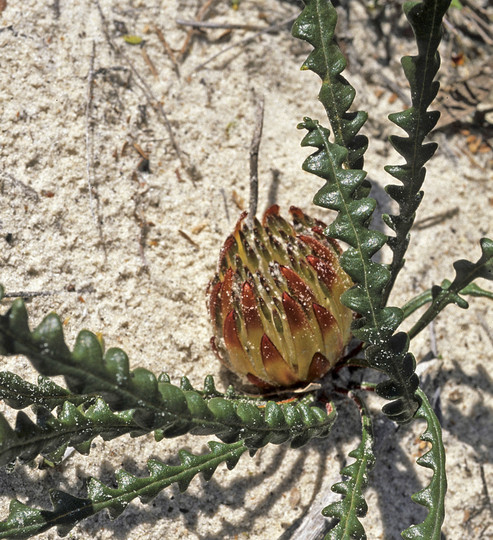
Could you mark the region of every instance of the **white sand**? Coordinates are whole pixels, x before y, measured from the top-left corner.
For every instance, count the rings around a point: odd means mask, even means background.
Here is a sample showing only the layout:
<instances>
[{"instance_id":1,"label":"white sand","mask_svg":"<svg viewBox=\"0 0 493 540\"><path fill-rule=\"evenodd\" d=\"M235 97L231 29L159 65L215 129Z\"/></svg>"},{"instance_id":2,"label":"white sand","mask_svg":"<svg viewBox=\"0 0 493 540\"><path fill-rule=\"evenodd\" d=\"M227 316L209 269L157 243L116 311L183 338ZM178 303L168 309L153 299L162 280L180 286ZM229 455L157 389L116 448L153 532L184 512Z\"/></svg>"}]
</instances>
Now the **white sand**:
<instances>
[{"instance_id":1,"label":"white sand","mask_svg":"<svg viewBox=\"0 0 493 540\"><path fill-rule=\"evenodd\" d=\"M186 32L175 24L175 18L193 19L198 1L101 0L104 24L94 1L10 0L0 19L1 194L0 203L1 282L8 291L55 291L53 296L36 298L28 303L34 326L52 309L64 320L67 340L70 345L82 327L103 333L107 346L119 346L129 353L132 366L168 372L176 383L185 374L199 388L206 374L214 373L218 387L225 388L231 380L211 352L204 291L214 272L220 247L240 213L237 202L248 199L248 151L253 130L257 95L265 95L265 123L260 156L260 212L268 205L269 196L285 209L292 203L327 221L328 213L310 203L321 182L300 170L308 151L299 147L302 134L294 128L305 114L324 119L322 108L315 98L320 85L314 74L298 72L309 48L290 37L288 31L260 37L240 49L236 47L196 73L193 69L226 46L221 30L209 31L210 40L196 39L178 77L155 31L155 24L175 51L181 47ZM320 501L337 478L344 457L358 442L358 415L351 405L342 406L333 437L298 450L267 446L252 459L245 455L232 473L222 465L209 483L196 478L185 495L172 486L146 507L135 501L116 522L103 513L74 528L71 538L276 539ZM482 503L481 466L487 483L493 485L491 405L493 387L487 363L491 358L491 305L472 298L470 311L451 306L434 326L440 360L432 365L429 393L441 388L449 477L445 531L447 539L493 538L492 514ZM479 258L478 238L491 233L492 201L486 188L492 173L475 166L462 153L452 157L441 154L430 163L419 220L461 207L456 215L415 234L394 302L401 303L453 273L452 262L460 257ZM208 439L184 437L156 444L150 436L133 440L128 437L106 443L97 438L90 456L74 455L56 470L39 471L18 465L14 474L0 473L0 484L5 501L13 497L48 509L47 489L57 487L83 496L84 481L92 475L113 485L114 471L123 465L130 472L145 476L147 458L176 461L176 452L183 447L200 453ZM367 498L371 516L364 520L369 538L399 539L399 531L425 514L408 498L427 474L413 463L418 453L418 425L395 432L390 422L376 421L377 461ZM244 0L238 13L221 1L207 20L261 25L289 18L297 8L281 2ZM367 171L381 186L390 181L381 166L396 161L385 143L376 141L367 154ZM393 131L386 119L390 91L377 98L373 86L359 104L384 124L369 124L370 135L384 125L385 135ZM165 122L150 102L130 62L166 112L184 161L177 159ZM36 382L36 374L25 358L7 358L2 366ZM126 44L115 29L116 20L126 25L128 32L145 38L144 48ZM411 346L418 360L431 349L427 330ZM150 174L136 170L141 158L131 144L135 143L150 155ZM93 103L89 113L93 128L88 127L88 82L94 43ZM88 167L86 133L94 146L94 168ZM105 29L126 57L113 52L105 36ZM312 538L290 530L282 538ZM456 137L448 145L465 147L464 137ZM156 69L155 76L142 54L145 50ZM192 178L183 165L192 164L198 173ZM236 30L232 42L252 34ZM356 75L353 83L359 88L367 84ZM371 400L377 419L380 401ZM54 529L40 538L56 538ZM490 325L490 338L480 321ZM70 285L80 293L65 292ZM398 100L392 110L404 107Z\"/></svg>"}]
</instances>

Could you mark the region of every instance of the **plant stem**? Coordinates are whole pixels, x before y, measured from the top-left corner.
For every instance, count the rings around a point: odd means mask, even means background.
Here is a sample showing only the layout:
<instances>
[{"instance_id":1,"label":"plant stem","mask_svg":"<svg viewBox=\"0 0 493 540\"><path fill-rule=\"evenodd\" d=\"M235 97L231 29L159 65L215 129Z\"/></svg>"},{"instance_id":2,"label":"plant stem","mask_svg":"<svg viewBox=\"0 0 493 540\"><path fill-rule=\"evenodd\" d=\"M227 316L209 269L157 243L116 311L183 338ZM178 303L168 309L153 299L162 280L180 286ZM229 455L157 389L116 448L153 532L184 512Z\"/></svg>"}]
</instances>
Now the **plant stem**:
<instances>
[{"instance_id":1,"label":"plant stem","mask_svg":"<svg viewBox=\"0 0 493 540\"><path fill-rule=\"evenodd\" d=\"M433 302L432 304L411 329L408 334L410 339L414 338L421 331L450 303L455 303L462 307L467 307L467 303L462 298L463 304L458 303L456 299L458 295L465 295L488 298L493 300L493 292L483 289L475 284L471 283L464 287L457 293L456 291L457 287L450 288L451 282L445 279L441 285L441 290L434 300L432 289L427 290L406 303L403 308L404 318L406 318L426 303Z\"/></svg>"}]
</instances>

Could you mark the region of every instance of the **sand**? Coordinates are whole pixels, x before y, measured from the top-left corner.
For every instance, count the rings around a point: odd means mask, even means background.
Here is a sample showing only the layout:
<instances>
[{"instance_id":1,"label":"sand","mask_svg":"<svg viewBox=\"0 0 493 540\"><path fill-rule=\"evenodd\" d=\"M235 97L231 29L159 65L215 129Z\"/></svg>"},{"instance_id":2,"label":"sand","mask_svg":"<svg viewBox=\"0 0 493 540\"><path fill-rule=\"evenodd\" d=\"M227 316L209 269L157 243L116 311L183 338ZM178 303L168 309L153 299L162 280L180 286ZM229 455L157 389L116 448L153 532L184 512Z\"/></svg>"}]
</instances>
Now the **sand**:
<instances>
[{"instance_id":1,"label":"sand","mask_svg":"<svg viewBox=\"0 0 493 540\"><path fill-rule=\"evenodd\" d=\"M198 1L106 0L90 1L9 0L0 17L0 192L1 281L7 292L50 292L27 302L33 328L51 310L60 314L69 345L83 327L102 334L107 346L119 346L129 354L132 366L168 373L176 384L184 374L197 388L211 372L222 390L234 380L218 363L210 347L205 292L215 270L220 247L248 202L249 150L259 96L265 96L265 122L260 153L259 212L275 201L286 211L291 203L328 222L332 216L310 202L322 182L300 170L308 151L299 146L303 134L295 129L305 114L324 120L324 112L316 97L320 85L315 75L298 71L310 48L291 38L287 29L263 34L198 67L227 46L253 35L255 31L213 29L195 37L187 55L175 66L158 35L158 28L177 56L187 34L174 20L195 18ZM358 414L353 404L342 402L333 436L294 451L285 446L264 448L252 459L244 455L233 472L221 465L210 482L195 478L186 494L173 485L146 506L136 501L114 522L104 512L74 527L69 538L233 539L320 538L320 528L305 528L307 514L323 525L317 509L338 496L330 492L349 451L358 444ZM445 534L448 540L493 538L493 513L484 489L493 483L492 381L490 374L492 339L491 303L474 298L467 312L451 305L436 321L432 334L426 330L412 342L412 351L420 361L436 346L437 358L424 366L424 387L430 396L440 391L449 480ZM398 305L445 278L453 278L452 262L459 258L478 259L480 237L492 234L492 201L486 186L491 180L491 154L471 155L463 135L457 131L435 136L445 146L430 163L423 202L409 252L392 301ZM122 466L132 474L147 475L146 460L152 457L175 464L180 447L201 453L210 437L182 437L156 443L151 435L135 439L126 436L106 443L96 438L89 456L74 455L52 471L17 465L13 473L0 472L4 517L10 497L48 509L47 489L57 487L82 497L86 480L92 475L114 486L114 471ZM398 429L382 417L380 399L369 400L375 416L377 462L366 497L371 512L364 522L369 539L398 539L400 531L425 515L409 498L428 476L414 461L420 452L418 423ZM396 131L385 115L406 105L383 83L367 83L354 62L348 76L362 93L357 105L372 114L365 132L374 138L365 161L382 212L391 207L381 187L390 181L382 165L399 162L385 138ZM298 10L292 3L243 0L237 12L225 0L207 13L207 21L265 26L294 17ZM24 357L2 359L3 367L35 383L37 375ZM141 46L124 42L124 33L144 38ZM53 529L39 536L47 540L58 536Z\"/></svg>"}]
</instances>

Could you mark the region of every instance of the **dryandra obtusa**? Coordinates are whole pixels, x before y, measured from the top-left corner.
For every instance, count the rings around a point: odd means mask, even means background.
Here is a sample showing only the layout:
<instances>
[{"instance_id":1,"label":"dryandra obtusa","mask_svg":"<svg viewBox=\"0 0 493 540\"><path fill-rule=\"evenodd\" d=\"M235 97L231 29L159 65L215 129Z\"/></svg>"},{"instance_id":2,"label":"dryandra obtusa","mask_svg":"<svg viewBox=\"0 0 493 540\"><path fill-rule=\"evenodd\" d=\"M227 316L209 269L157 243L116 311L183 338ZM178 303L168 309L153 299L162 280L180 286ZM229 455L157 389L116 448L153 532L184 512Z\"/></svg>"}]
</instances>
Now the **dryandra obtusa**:
<instances>
[{"instance_id":1,"label":"dryandra obtusa","mask_svg":"<svg viewBox=\"0 0 493 540\"><path fill-rule=\"evenodd\" d=\"M350 338L352 312L340 302L341 294L352 286L352 281L338 264L341 251L337 242L324 236L325 224L311 218L295 207L290 208L292 225L279 215L279 207L275 204L265 212L261 223L255 218L249 226L246 213L242 214L232 235L227 238L221 251L217 273L208 289L208 304L214 329L213 346L221 361L230 369L261 388L287 387L317 379L323 376L339 361Z\"/></svg>"}]
</instances>

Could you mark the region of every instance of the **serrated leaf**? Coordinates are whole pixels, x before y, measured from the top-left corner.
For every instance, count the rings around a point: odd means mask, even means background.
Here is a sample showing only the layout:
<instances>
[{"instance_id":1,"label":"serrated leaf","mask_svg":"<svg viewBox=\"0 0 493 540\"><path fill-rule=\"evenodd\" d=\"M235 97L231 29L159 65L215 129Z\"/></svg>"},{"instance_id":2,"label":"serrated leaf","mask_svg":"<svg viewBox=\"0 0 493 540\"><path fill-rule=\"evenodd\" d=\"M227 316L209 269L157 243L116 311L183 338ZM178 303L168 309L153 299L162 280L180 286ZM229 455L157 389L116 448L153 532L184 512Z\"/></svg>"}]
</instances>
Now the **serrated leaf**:
<instances>
[{"instance_id":1,"label":"serrated leaf","mask_svg":"<svg viewBox=\"0 0 493 540\"><path fill-rule=\"evenodd\" d=\"M66 447L73 446L83 452L88 451L91 442L98 434L106 441L130 432L135 433L138 429L132 418L133 411L113 413L102 399L98 398L94 404L85 411L69 402L65 402L56 416L51 414L46 409L38 412L36 424L22 411L17 414L15 430L12 430L2 415L0 415L0 467L18 459L25 461L30 461L40 454L55 462L61 458Z\"/></svg>"},{"instance_id":2,"label":"serrated leaf","mask_svg":"<svg viewBox=\"0 0 493 540\"><path fill-rule=\"evenodd\" d=\"M423 329L448 305L453 303L464 309L468 307L468 302L459 295L465 290L464 294L470 294L467 289L475 279L481 278L489 280L493 280L493 241L487 238L482 238L480 242L482 253L481 257L474 263L466 260L456 261L453 266L456 272L456 276L452 282L446 281L439 286L432 287L431 292L432 302L429 307L412 328L408 334L412 337L416 336ZM481 296L490 296L486 290Z\"/></svg>"},{"instance_id":3,"label":"serrated leaf","mask_svg":"<svg viewBox=\"0 0 493 540\"><path fill-rule=\"evenodd\" d=\"M415 416L427 421L427 426L420 440L431 443L431 449L417 460L418 464L432 470L433 475L428 485L412 496L413 501L427 508L428 514L423 522L412 526L402 532L402 537L408 540L420 540L424 538L428 540L441 540L441 528L443 523L445 512L444 506L447 487L445 464L445 451L442 440L440 424L426 396L422 390L418 388L418 395L421 400L421 404Z\"/></svg>"},{"instance_id":4,"label":"serrated leaf","mask_svg":"<svg viewBox=\"0 0 493 540\"><path fill-rule=\"evenodd\" d=\"M279 444L290 440L292 445L299 446L316 437L327 437L335 418L321 410L318 416L304 418L298 415L299 400L283 406L274 403L266 409L264 400L245 402L244 397L229 391L226 396L216 391L212 377L208 377L203 391L194 390L189 380L183 377L179 387L171 384L167 375L162 374L158 380L154 374L143 368L130 370L128 357L121 349L111 348L104 354L98 337L85 330L77 336L74 352L70 352L64 341L62 325L54 314L49 315L33 334L27 332L27 315L23 302L19 299L5 315L0 317L0 338L4 344L6 354L25 354L42 374L64 375L70 392L54 384L43 383L43 388L31 385L13 375L7 375L19 391L15 401L18 406L28 406L32 401L51 409L57 404L65 403L60 421L80 415L80 425L90 420L85 440L75 435L71 438L65 435L58 439L50 434L45 441L51 441L47 447L32 442L31 451L27 451L27 438L24 451L19 446L19 457L34 456L40 452L51 454L67 443L86 452L90 438L100 434L104 438L118 436L117 432L105 431L104 425L98 428L100 405L86 411L68 408L68 401L86 406L100 394L111 411L132 410L131 423L122 431L133 436L154 431L156 439L175 437L187 433L206 435L214 434L227 443L242 439L252 451L269 443ZM3 464L15 459L15 453L5 448ZM265 419L265 410L269 410L269 424ZM297 417L296 424L286 419ZM56 420L50 420L55 430ZM6 392L13 399L15 394ZM21 325L19 335L17 325Z\"/></svg>"},{"instance_id":5,"label":"serrated leaf","mask_svg":"<svg viewBox=\"0 0 493 540\"><path fill-rule=\"evenodd\" d=\"M294 24L292 31L293 36L308 42L313 46L313 50L304 63L302 69L308 69L318 74L322 81L319 99L325 108L331 124L337 146L347 151L344 159L348 169L360 169L363 164L363 156L368 144L367 138L363 136L356 137L357 133L365 122L368 115L362 111L348 113L355 96L355 90L341 74L346 66L346 61L335 40L334 36L337 20L337 12L330 2L326 0L306 0L304 9Z\"/></svg>"},{"instance_id":6,"label":"serrated leaf","mask_svg":"<svg viewBox=\"0 0 493 540\"><path fill-rule=\"evenodd\" d=\"M346 64L334 38L337 16L334 7L326 0L309 0L293 27L293 35L312 44L314 48L302 67L316 72L322 79L322 87L319 97L326 110L332 127L334 142L330 141L330 131L307 117L298 127L308 130L301 145L315 147L316 151L304 161L303 169L327 180L314 199L315 203L338 212L336 219L327 228L326 235L346 242L349 246L340 259L341 265L356 285L340 297L343 303L361 316L352 326L353 336L368 343L365 354L369 366L384 371L391 380L378 388L380 395L395 400L383 409L400 422L410 421L419 405L415 393L418 378L407 369L412 365L407 345L401 343L398 349L392 345L393 334L404 318L400 309L386 307L386 297L391 287L393 275L386 266L371 259L387 241L387 236L369 227L376 202L367 196L365 172L359 169L366 143L356 147L356 133L366 117L362 112L348 113L355 94L354 90L341 74ZM427 112L420 101L421 124L417 127L411 124L413 113L404 112L392 117L412 134L434 125L438 116ZM410 139L396 138L394 142L398 149L418 159L426 159L435 149L434 145L425 145L418 156L414 155L415 145ZM400 220L393 216L387 219L397 231L400 227ZM411 61L405 68L414 77L415 64ZM404 197L404 190L395 188L396 197ZM403 170L397 169L398 176L405 178ZM424 177L420 167L416 178ZM404 235L400 250L408 240ZM433 86L428 92L428 96L437 89ZM413 205L418 198L412 195Z\"/></svg>"},{"instance_id":7,"label":"serrated leaf","mask_svg":"<svg viewBox=\"0 0 493 540\"><path fill-rule=\"evenodd\" d=\"M413 364L414 360L408 350L408 341L399 339L400 334L393 335L403 319L403 313L399 308L383 307L382 298L387 284L391 276L387 267L372 260L373 255L385 244L386 237L382 233L369 229L369 222L376 203L370 198L354 199L357 193L354 185L344 185L342 181L348 171L341 169L340 153L331 151L335 145L327 139L327 131L320 127L318 123L306 118L302 126L311 131L316 131L318 135L308 139L321 145L315 155L320 162L317 171L327 171L327 184L319 192L320 200L330 200L330 208L338 211L338 216L327 230L329 236L342 240L350 246L340 258L341 265L356 285L341 296L341 302L362 316L353 323L352 332L355 337L369 344L364 353L370 367L383 371L391 378L391 386L380 386L377 390L382 397L395 400L383 410L395 420L403 423L411 420L419 404L414 394L417 387L417 376L409 372L409 366ZM324 199L324 193L330 194ZM386 388L393 390L387 393ZM337 191L338 196L332 196Z\"/></svg>"},{"instance_id":8,"label":"serrated leaf","mask_svg":"<svg viewBox=\"0 0 493 540\"><path fill-rule=\"evenodd\" d=\"M94 397L92 396L76 394L72 394L66 389L56 384L51 380L45 377L38 377L38 385L29 383L14 373L7 371L2 371L0 374L0 399L3 399L8 406L14 409L23 409L32 405L46 409L51 410L67 401L79 405L87 402Z\"/></svg>"},{"instance_id":9,"label":"serrated leaf","mask_svg":"<svg viewBox=\"0 0 493 540\"><path fill-rule=\"evenodd\" d=\"M426 111L435 98L440 84L434 80L440 65L438 50L442 32L442 20L451 0L425 0L421 2L405 2L404 11L414 32L418 49L418 56L406 56L402 58L402 67L410 85L412 106L405 110L388 116L391 121L406 132L409 137L391 136L390 140L395 149L405 158L405 164L385 167L386 171L403 184L402 186L389 185L385 188L387 192L399 205L399 214L386 218L397 235L388 242L393 252L393 258L390 266L391 278L387 285L383 300L386 303L397 276L404 264L404 256L409 243L409 232L414 222L416 211L422 198L421 188L426 172L424 165L433 155L437 148L437 143L424 143L425 138L435 126L440 115L437 111Z\"/></svg>"},{"instance_id":10,"label":"serrated leaf","mask_svg":"<svg viewBox=\"0 0 493 540\"><path fill-rule=\"evenodd\" d=\"M123 471L117 472L118 488L110 488L97 480L91 478L88 485L88 497L79 498L59 490L54 490L50 494L54 510L43 510L33 509L16 501L11 501L9 514L6 520L0 523L0 538L26 538L40 533L56 525L60 534L67 534L78 522L107 508L112 518L117 517L133 499L139 498L146 504L165 488L174 483L184 488L198 474L203 473L210 478L212 472L220 463L226 463L229 469L233 467L248 448L240 441L229 445L215 442L209 443L211 451L203 455L195 456L189 454L181 466L169 466L152 459L148 462L149 477L140 478Z\"/></svg>"},{"instance_id":11,"label":"serrated leaf","mask_svg":"<svg viewBox=\"0 0 493 540\"><path fill-rule=\"evenodd\" d=\"M347 479L332 486L332 491L342 495L344 499L331 504L323 509L322 514L326 517L335 518L336 522L323 540L343 540L350 539L361 540L366 539L365 531L359 519L365 516L368 509L363 493L368 483L368 474L374 466L375 458L373 451L373 433L370 414L366 406L361 399L353 395L360 409L362 424L362 436L361 441L357 448L349 453L349 457L354 458L354 462L342 469L341 475L347 477Z\"/></svg>"}]
</instances>

